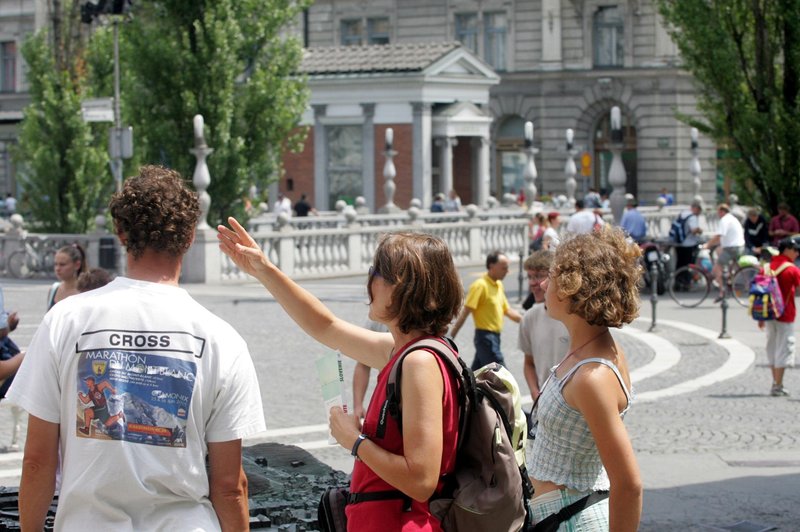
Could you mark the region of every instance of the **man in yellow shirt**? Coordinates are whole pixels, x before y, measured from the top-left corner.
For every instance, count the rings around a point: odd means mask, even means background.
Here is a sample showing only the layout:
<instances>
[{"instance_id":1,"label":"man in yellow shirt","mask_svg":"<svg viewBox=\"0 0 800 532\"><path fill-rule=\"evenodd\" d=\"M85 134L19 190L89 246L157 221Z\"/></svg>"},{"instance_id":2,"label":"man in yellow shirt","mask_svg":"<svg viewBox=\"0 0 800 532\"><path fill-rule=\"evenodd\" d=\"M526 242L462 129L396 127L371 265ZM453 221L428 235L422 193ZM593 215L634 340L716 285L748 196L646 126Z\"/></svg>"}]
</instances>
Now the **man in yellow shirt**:
<instances>
[{"instance_id":1,"label":"man in yellow shirt","mask_svg":"<svg viewBox=\"0 0 800 532\"><path fill-rule=\"evenodd\" d=\"M473 371L492 362L497 362L505 366L504 358L500 348L500 335L503 325L503 317L507 316L518 324L521 319L520 313L510 307L504 292L502 281L509 271L509 258L499 251L494 251L487 256L486 263L487 273L472 283L469 289L464 306L451 331L451 337L455 338L469 314L473 315L475 326L474 344L476 351L475 358L472 364Z\"/></svg>"}]
</instances>

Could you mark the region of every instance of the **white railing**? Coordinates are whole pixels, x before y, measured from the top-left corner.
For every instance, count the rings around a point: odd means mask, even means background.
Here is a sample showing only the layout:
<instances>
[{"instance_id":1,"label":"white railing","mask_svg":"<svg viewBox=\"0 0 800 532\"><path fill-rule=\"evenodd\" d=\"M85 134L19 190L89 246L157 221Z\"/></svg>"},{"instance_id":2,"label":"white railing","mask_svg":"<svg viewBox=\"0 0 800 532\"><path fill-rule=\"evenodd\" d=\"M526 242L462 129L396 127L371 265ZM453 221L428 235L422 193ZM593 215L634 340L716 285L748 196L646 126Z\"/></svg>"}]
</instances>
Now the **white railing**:
<instances>
[{"instance_id":1,"label":"white railing","mask_svg":"<svg viewBox=\"0 0 800 532\"><path fill-rule=\"evenodd\" d=\"M351 209L338 213L302 218L288 219L282 216L266 221L264 217L250 225L252 235L270 259L287 274L298 280L362 274L368 269L381 234L388 232L407 231L428 233L442 238L449 246L456 264L464 266L483 264L486 255L495 249L514 257L527 255L529 217L524 209L504 208L491 211L481 211L470 205L466 210L458 213L427 213L415 208L393 215L358 215ZM0 269L6 276L8 257L18 250L33 250L40 256L52 255L59 247L75 242L81 243L86 248L89 265L115 270L111 255L121 252L115 239L100 226L96 233L87 235L25 234L20 225L0 236ZM184 260L184 277L209 282L250 280L225 256L213 245L205 253L220 253L219 266L192 277L186 275L202 261ZM648 226L648 237L666 240L673 220L688 206L677 206L668 208L640 207ZM716 212L707 211L700 219L700 227L707 233L713 233L718 223ZM606 221L613 223L611 213L604 213ZM36 273L41 276L52 276L52 272L44 271ZM565 222L571 212L561 209ZM562 222L561 231L567 226ZM109 250L111 244L116 251Z\"/></svg>"}]
</instances>

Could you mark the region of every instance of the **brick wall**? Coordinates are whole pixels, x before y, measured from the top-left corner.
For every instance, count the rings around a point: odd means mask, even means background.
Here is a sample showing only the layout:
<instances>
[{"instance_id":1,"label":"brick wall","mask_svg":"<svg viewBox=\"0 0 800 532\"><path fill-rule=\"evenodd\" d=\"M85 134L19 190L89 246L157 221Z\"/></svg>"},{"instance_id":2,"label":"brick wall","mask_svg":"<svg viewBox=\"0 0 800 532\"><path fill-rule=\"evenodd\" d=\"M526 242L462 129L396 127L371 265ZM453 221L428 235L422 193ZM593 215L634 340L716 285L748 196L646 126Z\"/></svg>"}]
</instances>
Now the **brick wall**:
<instances>
[{"instance_id":1,"label":"brick wall","mask_svg":"<svg viewBox=\"0 0 800 532\"><path fill-rule=\"evenodd\" d=\"M284 169L284 176L280 181L279 186L279 190L292 200L293 203L300 199L301 194L306 194L308 202L312 205L315 205L314 184L314 142L313 129L309 129L302 151L295 153L285 150L282 158ZM287 183L288 178L293 180L293 190L288 190ZM274 202L273 197L270 202Z\"/></svg>"}]
</instances>

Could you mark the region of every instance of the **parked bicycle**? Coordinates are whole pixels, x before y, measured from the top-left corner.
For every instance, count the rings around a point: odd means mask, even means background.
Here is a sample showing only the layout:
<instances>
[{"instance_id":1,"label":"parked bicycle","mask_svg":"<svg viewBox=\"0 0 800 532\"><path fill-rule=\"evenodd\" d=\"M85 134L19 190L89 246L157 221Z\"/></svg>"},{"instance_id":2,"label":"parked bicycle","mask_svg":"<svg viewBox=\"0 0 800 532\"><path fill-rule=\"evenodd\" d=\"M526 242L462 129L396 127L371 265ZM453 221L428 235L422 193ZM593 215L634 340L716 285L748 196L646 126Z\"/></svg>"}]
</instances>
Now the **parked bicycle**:
<instances>
[{"instance_id":1,"label":"parked bicycle","mask_svg":"<svg viewBox=\"0 0 800 532\"><path fill-rule=\"evenodd\" d=\"M715 282L712 275L713 260L712 251L700 249L695 262L677 269L670 277L668 284L668 290L671 297L678 305L688 308L693 308L703 303L708 296ZM751 281L760 270L759 259L751 255L742 255L726 276L728 293L743 307L749 307L749 292Z\"/></svg>"},{"instance_id":2,"label":"parked bicycle","mask_svg":"<svg viewBox=\"0 0 800 532\"><path fill-rule=\"evenodd\" d=\"M54 268L54 251L50 246L42 245L44 241L39 241L39 248L35 247L30 240L25 240L23 248L14 251L8 258L6 265L7 269L12 276L17 278L24 279L30 278L37 274L42 274L46 276L51 276Z\"/></svg>"}]
</instances>

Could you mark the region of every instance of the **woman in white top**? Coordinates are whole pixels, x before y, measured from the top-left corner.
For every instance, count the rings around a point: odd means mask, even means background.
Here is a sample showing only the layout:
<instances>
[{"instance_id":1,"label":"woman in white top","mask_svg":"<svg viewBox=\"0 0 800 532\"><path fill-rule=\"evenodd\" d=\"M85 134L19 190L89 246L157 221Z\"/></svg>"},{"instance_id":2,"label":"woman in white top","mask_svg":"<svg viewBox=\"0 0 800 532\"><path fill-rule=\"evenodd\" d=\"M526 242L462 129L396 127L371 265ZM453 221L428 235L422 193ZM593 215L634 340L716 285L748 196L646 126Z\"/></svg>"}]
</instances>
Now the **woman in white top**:
<instances>
[{"instance_id":1,"label":"woman in white top","mask_svg":"<svg viewBox=\"0 0 800 532\"><path fill-rule=\"evenodd\" d=\"M568 238L558 246L548 278L540 285L546 290L545 303L548 315L564 324L570 335L570 350L543 385L535 413L538 426L527 466L536 495L531 504L535 523L539 522L595 492L609 493L608 498L590 505L569 520L564 529L586 531L637 531L642 505L642 482L632 446L622 419L630 404L630 378L625 354L609 332L609 327L620 327L638 316L638 285L641 274L639 246L627 244L625 235L620 229L607 227L601 230Z\"/></svg>"}]
</instances>

